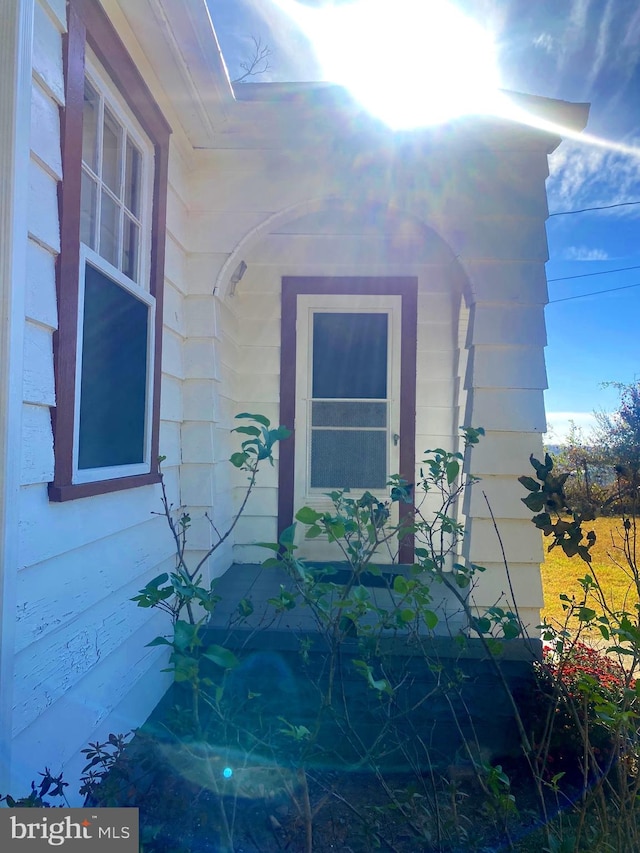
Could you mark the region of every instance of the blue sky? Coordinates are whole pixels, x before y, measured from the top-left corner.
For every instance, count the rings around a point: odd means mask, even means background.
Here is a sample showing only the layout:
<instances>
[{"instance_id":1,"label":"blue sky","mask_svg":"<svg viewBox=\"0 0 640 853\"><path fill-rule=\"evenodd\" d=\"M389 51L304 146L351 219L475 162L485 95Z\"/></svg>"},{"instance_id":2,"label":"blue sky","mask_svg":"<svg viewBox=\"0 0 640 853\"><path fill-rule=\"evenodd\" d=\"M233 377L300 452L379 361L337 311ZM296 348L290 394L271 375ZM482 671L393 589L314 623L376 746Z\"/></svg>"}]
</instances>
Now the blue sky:
<instances>
[{"instance_id":1,"label":"blue sky","mask_svg":"<svg viewBox=\"0 0 640 853\"><path fill-rule=\"evenodd\" d=\"M640 201L640 6L636 0L459 0L456 5L478 20L492 34L497 47L501 86L505 88L570 101L591 103L588 133L614 143L622 143L626 150L566 141L552 156L547 187L550 213ZM640 286L616 291L612 289L640 283L640 205L551 217L547 226L550 259L546 267L549 285L547 368L549 387L545 398L552 441L562 440L570 418L580 425L589 425L593 409L613 410L619 399L614 389L602 389L599 384L609 381L629 383L640 377ZM278 81L324 80L325 74L310 42L296 24L270 0L208 0L214 25L232 77L239 75L239 62L252 52L251 36L259 37L271 47L270 70L258 79ZM305 0L308 7L332 6L329 0ZM613 292L574 299L569 297L605 290ZM390 17L398 4L388 0ZM599 274L632 266L639 269Z\"/></svg>"}]
</instances>

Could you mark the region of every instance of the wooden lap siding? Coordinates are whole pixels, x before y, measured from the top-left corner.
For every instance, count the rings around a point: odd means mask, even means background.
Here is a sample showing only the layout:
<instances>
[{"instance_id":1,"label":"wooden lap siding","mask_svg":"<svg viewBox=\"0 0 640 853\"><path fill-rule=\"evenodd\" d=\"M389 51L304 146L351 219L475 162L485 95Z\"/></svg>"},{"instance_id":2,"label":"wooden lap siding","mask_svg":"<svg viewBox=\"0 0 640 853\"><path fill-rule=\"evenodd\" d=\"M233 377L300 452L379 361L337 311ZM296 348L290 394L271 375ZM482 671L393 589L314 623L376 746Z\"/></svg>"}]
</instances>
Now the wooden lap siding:
<instances>
[{"instance_id":1,"label":"wooden lap siding","mask_svg":"<svg viewBox=\"0 0 640 853\"><path fill-rule=\"evenodd\" d=\"M23 790L45 765L65 770L65 777L74 782L81 767L79 751L89 741L140 724L168 687L169 677L159 674L158 654L144 645L165 628L163 620L135 607L129 600L149 579L173 565L171 540L163 520L151 514L159 508L159 487L149 486L51 504L46 489L54 474L51 409L57 403L53 378L53 334L58 324L55 266L60 248L57 187L61 177L61 144L59 110L64 104L63 43L66 26L63 2L36 0L34 14L32 123L26 295L24 391L21 485L19 501L19 569L16 581L17 614L16 619L13 731L14 778ZM182 413L180 385L173 409L161 411L160 441L166 455L165 472L170 499L178 501L179 430ZM170 288L174 319L181 314L184 284L181 266L175 265ZM173 197L183 192L181 166L175 164ZM179 356L172 357L163 383L182 371L173 365ZM158 162L166 177L167 159Z\"/></svg>"}]
</instances>

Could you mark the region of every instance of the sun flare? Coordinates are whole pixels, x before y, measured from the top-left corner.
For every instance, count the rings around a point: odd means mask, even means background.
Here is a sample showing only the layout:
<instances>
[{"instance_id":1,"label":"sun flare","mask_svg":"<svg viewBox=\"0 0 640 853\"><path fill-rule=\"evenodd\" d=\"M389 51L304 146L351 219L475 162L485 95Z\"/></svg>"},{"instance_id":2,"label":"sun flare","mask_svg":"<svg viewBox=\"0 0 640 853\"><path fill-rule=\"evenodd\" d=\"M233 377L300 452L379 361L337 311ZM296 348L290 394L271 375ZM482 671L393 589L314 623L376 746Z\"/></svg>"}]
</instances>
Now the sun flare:
<instances>
[{"instance_id":1,"label":"sun flare","mask_svg":"<svg viewBox=\"0 0 640 853\"><path fill-rule=\"evenodd\" d=\"M496 53L491 35L446 0L355 0L349 3L312 8L291 0L275 0L278 6L296 20L314 46L326 79L344 86L372 114L394 129L404 129L441 123L464 114L492 112L500 98Z\"/></svg>"}]
</instances>

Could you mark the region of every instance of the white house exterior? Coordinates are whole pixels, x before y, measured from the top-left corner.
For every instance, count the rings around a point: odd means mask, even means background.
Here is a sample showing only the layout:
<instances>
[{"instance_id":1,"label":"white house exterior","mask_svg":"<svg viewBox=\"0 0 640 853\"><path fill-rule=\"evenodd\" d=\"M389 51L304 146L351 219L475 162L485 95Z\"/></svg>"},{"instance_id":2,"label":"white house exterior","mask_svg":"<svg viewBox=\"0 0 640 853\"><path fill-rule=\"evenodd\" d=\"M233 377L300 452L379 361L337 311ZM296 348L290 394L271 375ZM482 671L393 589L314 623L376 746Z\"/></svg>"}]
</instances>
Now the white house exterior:
<instances>
[{"instance_id":1,"label":"white house exterior","mask_svg":"<svg viewBox=\"0 0 640 853\"><path fill-rule=\"evenodd\" d=\"M479 606L494 604L507 587L500 550L482 491L487 493L503 539L522 617L534 627L542 604L540 535L529 522L517 478L542 447L547 246L545 237L547 157L561 137L506 121L469 117L440 128L393 135L360 112L341 90L321 85L247 84L232 92L204 0L0 0L0 538L2 625L0 656L1 791L20 792L45 764L74 780L86 742L140 725L169 686L156 650L144 645L166 627L162 619L128 601L153 576L172 567L172 541L161 517L156 458L160 452L170 499L192 514L191 548L202 553L212 544L206 511L221 529L233 516L243 484L229 464L233 415L243 411L264 413L276 425L294 413L295 444L279 448L287 463L265 471L243 519L208 568L215 577L235 564L263 560L257 541L274 540L299 502L313 500L324 486L311 483L305 401L315 394L308 381L314 316L378 314L387 333L385 402L388 414L374 442L390 474L400 470L409 480L425 447L455 448L459 424L483 426L487 435L471 456L469 472L483 478L465 505L468 557L488 568L474 596ZM586 124L586 106L513 96L538 116L576 131ZM105 346L121 354L113 369Z\"/></svg>"}]
</instances>

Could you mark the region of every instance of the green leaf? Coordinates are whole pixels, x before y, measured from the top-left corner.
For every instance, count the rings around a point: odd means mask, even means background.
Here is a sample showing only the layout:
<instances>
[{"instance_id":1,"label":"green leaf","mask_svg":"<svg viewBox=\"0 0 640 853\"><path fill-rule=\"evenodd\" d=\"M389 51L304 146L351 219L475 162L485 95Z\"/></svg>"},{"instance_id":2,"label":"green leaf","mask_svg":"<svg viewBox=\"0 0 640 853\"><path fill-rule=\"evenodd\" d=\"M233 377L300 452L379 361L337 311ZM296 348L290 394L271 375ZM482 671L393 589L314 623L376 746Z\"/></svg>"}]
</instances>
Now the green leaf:
<instances>
[{"instance_id":1,"label":"green leaf","mask_svg":"<svg viewBox=\"0 0 640 853\"><path fill-rule=\"evenodd\" d=\"M270 434L273 436L273 441L280 441L285 440L292 435L292 431L285 426L280 425L277 430L272 430Z\"/></svg>"},{"instance_id":2,"label":"green leaf","mask_svg":"<svg viewBox=\"0 0 640 853\"><path fill-rule=\"evenodd\" d=\"M409 608L404 608L399 613L399 617L401 621L406 624L412 622L415 618L415 611Z\"/></svg>"},{"instance_id":3,"label":"green leaf","mask_svg":"<svg viewBox=\"0 0 640 853\"><path fill-rule=\"evenodd\" d=\"M280 535L279 539L279 543L285 547L293 545L295 535L296 525L295 523L284 529Z\"/></svg>"},{"instance_id":4,"label":"green leaf","mask_svg":"<svg viewBox=\"0 0 640 853\"><path fill-rule=\"evenodd\" d=\"M238 660L234 654L229 650L217 645L209 645L202 656L213 662L219 666L226 669L232 669L238 664Z\"/></svg>"},{"instance_id":5,"label":"green leaf","mask_svg":"<svg viewBox=\"0 0 640 853\"><path fill-rule=\"evenodd\" d=\"M409 587L406 579L401 575L396 575L393 582L393 591L400 595L405 595L408 593Z\"/></svg>"},{"instance_id":6,"label":"green leaf","mask_svg":"<svg viewBox=\"0 0 640 853\"><path fill-rule=\"evenodd\" d=\"M340 541L345 535L345 531L346 532L344 523L340 521L335 521L327 526L327 534L330 542Z\"/></svg>"},{"instance_id":7,"label":"green leaf","mask_svg":"<svg viewBox=\"0 0 640 853\"><path fill-rule=\"evenodd\" d=\"M257 427L251 426L241 426L233 429L232 432L244 434L256 437L261 437L261 432Z\"/></svg>"},{"instance_id":8,"label":"green leaf","mask_svg":"<svg viewBox=\"0 0 640 853\"><path fill-rule=\"evenodd\" d=\"M590 621L594 619L596 615L596 611L590 608L584 606L579 609L577 620L586 622Z\"/></svg>"},{"instance_id":9,"label":"green leaf","mask_svg":"<svg viewBox=\"0 0 640 853\"><path fill-rule=\"evenodd\" d=\"M153 639L153 640L146 644L146 647L152 647L156 646L165 645L171 646L172 644L170 641L163 637L160 636Z\"/></svg>"},{"instance_id":10,"label":"green leaf","mask_svg":"<svg viewBox=\"0 0 640 853\"><path fill-rule=\"evenodd\" d=\"M459 473L460 467L459 463L455 460L453 460L448 462L445 469L446 471L447 482L449 486L454 482Z\"/></svg>"},{"instance_id":11,"label":"green leaf","mask_svg":"<svg viewBox=\"0 0 640 853\"><path fill-rule=\"evenodd\" d=\"M509 640L517 638L520 634L520 629L517 623L512 621L507 621L502 626L505 639Z\"/></svg>"},{"instance_id":12,"label":"green leaf","mask_svg":"<svg viewBox=\"0 0 640 853\"><path fill-rule=\"evenodd\" d=\"M233 453L229 460L234 467L240 468L248 461L249 457L247 453L241 452Z\"/></svg>"},{"instance_id":13,"label":"green leaf","mask_svg":"<svg viewBox=\"0 0 640 853\"><path fill-rule=\"evenodd\" d=\"M357 585L352 588L351 595L352 599L359 603L364 603L370 599L370 595L366 587L362 585Z\"/></svg>"},{"instance_id":14,"label":"green leaf","mask_svg":"<svg viewBox=\"0 0 640 853\"><path fill-rule=\"evenodd\" d=\"M249 616L254 612L254 608L252 603L248 598L244 598L239 601L237 609L241 615L245 618Z\"/></svg>"},{"instance_id":15,"label":"green leaf","mask_svg":"<svg viewBox=\"0 0 640 853\"><path fill-rule=\"evenodd\" d=\"M439 619L436 613L430 610L425 610L422 614L426 625L431 631L437 626Z\"/></svg>"},{"instance_id":16,"label":"green leaf","mask_svg":"<svg viewBox=\"0 0 640 853\"><path fill-rule=\"evenodd\" d=\"M314 524L307 530L305 534L305 538L309 539L317 537L323 533L322 528Z\"/></svg>"},{"instance_id":17,"label":"green leaf","mask_svg":"<svg viewBox=\"0 0 640 853\"><path fill-rule=\"evenodd\" d=\"M480 634L484 634L488 633L491 629L491 621L486 617L477 617L472 620L472 626L475 631Z\"/></svg>"},{"instance_id":18,"label":"green leaf","mask_svg":"<svg viewBox=\"0 0 640 853\"><path fill-rule=\"evenodd\" d=\"M528 491L532 492L536 492L540 490L540 484L532 478L528 476L519 476L518 480Z\"/></svg>"},{"instance_id":19,"label":"green leaf","mask_svg":"<svg viewBox=\"0 0 640 853\"><path fill-rule=\"evenodd\" d=\"M178 620L174 626L174 646L179 650L183 651L189 647L201 644L198 634L198 627L182 620Z\"/></svg>"},{"instance_id":20,"label":"green leaf","mask_svg":"<svg viewBox=\"0 0 640 853\"><path fill-rule=\"evenodd\" d=\"M270 420L264 416L259 414L254 414L243 412L235 416L236 419L249 419L261 424L267 428L271 427L270 426Z\"/></svg>"},{"instance_id":21,"label":"green leaf","mask_svg":"<svg viewBox=\"0 0 640 853\"><path fill-rule=\"evenodd\" d=\"M540 512L544 506L544 495L540 492L530 493L527 497L521 499L524 504L533 512Z\"/></svg>"},{"instance_id":22,"label":"green leaf","mask_svg":"<svg viewBox=\"0 0 640 853\"><path fill-rule=\"evenodd\" d=\"M310 507L307 506L303 507L296 513L295 518L303 524L311 525L316 523L322 517L322 513L318 512Z\"/></svg>"}]
</instances>

